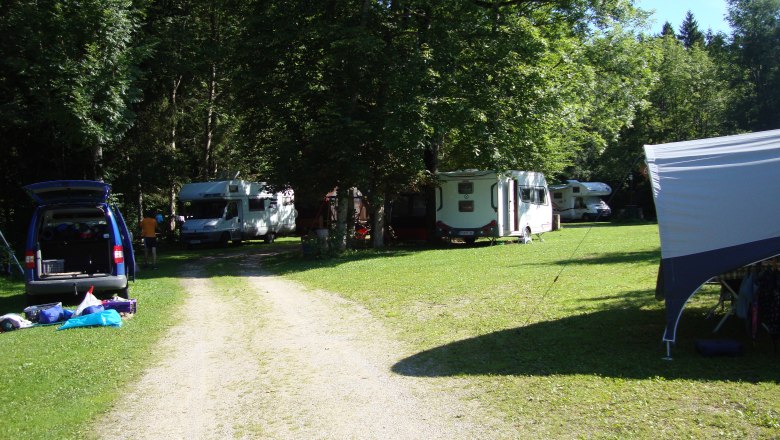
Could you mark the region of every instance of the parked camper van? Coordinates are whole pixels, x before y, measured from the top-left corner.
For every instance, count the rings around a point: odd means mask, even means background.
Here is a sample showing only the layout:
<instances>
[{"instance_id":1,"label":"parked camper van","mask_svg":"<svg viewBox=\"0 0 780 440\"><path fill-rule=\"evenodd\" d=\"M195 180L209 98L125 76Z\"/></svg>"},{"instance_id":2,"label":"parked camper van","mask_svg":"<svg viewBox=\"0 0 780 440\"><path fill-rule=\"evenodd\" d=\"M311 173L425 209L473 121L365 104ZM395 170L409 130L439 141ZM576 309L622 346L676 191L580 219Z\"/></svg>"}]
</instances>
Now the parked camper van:
<instances>
[{"instance_id":1,"label":"parked camper van","mask_svg":"<svg viewBox=\"0 0 780 440\"><path fill-rule=\"evenodd\" d=\"M188 245L215 243L226 245L230 240L237 244L243 240L262 238L270 244L276 236L295 232L296 214L293 190L271 193L264 182L248 182L241 180L225 181L200 182L183 185L178 197L181 202L185 219L181 231L181 238Z\"/></svg>"},{"instance_id":2,"label":"parked camper van","mask_svg":"<svg viewBox=\"0 0 780 440\"><path fill-rule=\"evenodd\" d=\"M552 194L554 212L560 214L561 220L607 220L611 214L611 208L599 197L611 195L612 191L609 185L599 182L580 182L576 180L569 180L564 184L551 185L549 189Z\"/></svg>"},{"instance_id":3,"label":"parked camper van","mask_svg":"<svg viewBox=\"0 0 780 440\"><path fill-rule=\"evenodd\" d=\"M111 186L103 182L79 180L64 180L31 184L24 188L37 205L31 219L27 236L25 262L25 290L28 302L32 304L34 296L50 294L82 294L94 287L93 293L117 293L123 297L128 298L128 279L134 280L135 266L131 235L119 210L107 202Z\"/></svg>"},{"instance_id":4,"label":"parked camper van","mask_svg":"<svg viewBox=\"0 0 780 440\"><path fill-rule=\"evenodd\" d=\"M512 170L502 173L491 171L466 170L438 173L439 183L436 193L436 232L439 237L448 238L460 238L471 244L478 238L517 237L525 242L530 241L532 234L540 234L552 230L552 208L544 174L537 172Z\"/></svg>"}]
</instances>

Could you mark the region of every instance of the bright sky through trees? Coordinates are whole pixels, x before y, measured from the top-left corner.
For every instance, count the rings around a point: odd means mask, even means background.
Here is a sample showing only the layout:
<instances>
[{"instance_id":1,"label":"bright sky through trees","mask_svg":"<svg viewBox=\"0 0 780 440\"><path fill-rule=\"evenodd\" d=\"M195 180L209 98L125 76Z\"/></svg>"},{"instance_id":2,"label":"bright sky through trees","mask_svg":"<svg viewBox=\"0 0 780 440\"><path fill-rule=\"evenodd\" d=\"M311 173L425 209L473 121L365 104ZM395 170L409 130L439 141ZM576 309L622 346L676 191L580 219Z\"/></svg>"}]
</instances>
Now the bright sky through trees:
<instances>
[{"instance_id":1,"label":"bright sky through trees","mask_svg":"<svg viewBox=\"0 0 780 440\"><path fill-rule=\"evenodd\" d=\"M725 17L727 13L727 7L726 0L636 0L635 5L645 10L656 10L651 18L652 22L650 28L653 33L659 33L666 21L670 22L676 32L683 21L688 10L692 12L699 25L699 29L704 33L710 28L715 32L723 32L730 35L730 29Z\"/></svg>"}]
</instances>

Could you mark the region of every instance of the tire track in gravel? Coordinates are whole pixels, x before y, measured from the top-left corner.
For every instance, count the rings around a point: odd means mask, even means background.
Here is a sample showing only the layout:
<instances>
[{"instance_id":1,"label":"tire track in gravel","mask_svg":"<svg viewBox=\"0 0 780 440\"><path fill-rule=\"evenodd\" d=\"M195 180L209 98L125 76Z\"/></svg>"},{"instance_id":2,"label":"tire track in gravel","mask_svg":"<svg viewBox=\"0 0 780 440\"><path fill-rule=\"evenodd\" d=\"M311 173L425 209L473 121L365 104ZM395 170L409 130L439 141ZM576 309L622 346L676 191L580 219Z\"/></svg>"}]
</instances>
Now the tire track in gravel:
<instances>
[{"instance_id":1,"label":"tire track in gravel","mask_svg":"<svg viewBox=\"0 0 780 440\"><path fill-rule=\"evenodd\" d=\"M494 430L501 425L485 413L476 400L462 401L455 378L443 380L396 375L391 370L392 365L407 355L377 320L363 307L326 292L306 290L296 283L258 272L259 262L247 256L244 262L249 292L237 299L221 293L197 270L186 273L182 279L188 293L181 315L184 319L171 330L159 347L162 360L144 373L142 378L101 422L96 431L101 438L166 439L280 438L357 439L452 439L510 437ZM220 324L204 325L206 315L209 322ZM257 306L245 303L249 297Z\"/></svg>"}]
</instances>

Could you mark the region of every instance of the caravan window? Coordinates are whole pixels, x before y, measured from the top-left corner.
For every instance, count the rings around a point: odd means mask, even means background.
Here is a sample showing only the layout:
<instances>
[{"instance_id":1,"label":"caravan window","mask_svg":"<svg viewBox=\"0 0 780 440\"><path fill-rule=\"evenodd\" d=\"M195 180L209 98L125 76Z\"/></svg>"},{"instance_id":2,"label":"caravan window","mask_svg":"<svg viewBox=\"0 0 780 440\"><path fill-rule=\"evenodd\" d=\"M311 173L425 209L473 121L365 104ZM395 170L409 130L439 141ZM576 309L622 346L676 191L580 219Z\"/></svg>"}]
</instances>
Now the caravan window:
<instances>
[{"instance_id":1,"label":"caravan window","mask_svg":"<svg viewBox=\"0 0 780 440\"><path fill-rule=\"evenodd\" d=\"M474 202L473 200L470 200L466 201L459 201L459 211L462 212L473 212L474 210Z\"/></svg>"},{"instance_id":2,"label":"caravan window","mask_svg":"<svg viewBox=\"0 0 780 440\"><path fill-rule=\"evenodd\" d=\"M249 211L264 211L265 209L264 199L250 199L248 202Z\"/></svg>"},{"instance_id":3,"label":"caravan window","mask_svg":"<svg viewBox=\"0 0 780 440\"><path fill-rule=\"evenodd\" d=\"M527 203L533 202L532 201L532 193L531 188L527 188L523 187L525 188L521 188L521 201Z\"/></svg>"},{"instance_id":4,"label":"caravan window","mask_svg":"<svg viewBox=\"0 0 780 440\"><path fill-rule=\"evenodd\" d=\"M458 185L458 193L461 194L472 194L473 192L473 182L459 182Z\"/></svg>"},{"instance_id":5,"label":"caravan window","mask_svg":"<svg viewBox=\"0 0 780 440\"><path fill-rule=\"evenodd\" d=\"M537 204L544 205L547 203L546 196L546 192L544 188L536 188L535 190L536 194L536 198L535 201Z\"/></svg>"},{"instance_id":6,"label":"caravan window","mask_svg":"<svg viewBox=\"0 0 780 440\"><path fill-rule=\"evenodd\" d=\"M553 195L554 199L562 199L563 197L562 192L554 192Z\"/></svg>"}]
</instances>

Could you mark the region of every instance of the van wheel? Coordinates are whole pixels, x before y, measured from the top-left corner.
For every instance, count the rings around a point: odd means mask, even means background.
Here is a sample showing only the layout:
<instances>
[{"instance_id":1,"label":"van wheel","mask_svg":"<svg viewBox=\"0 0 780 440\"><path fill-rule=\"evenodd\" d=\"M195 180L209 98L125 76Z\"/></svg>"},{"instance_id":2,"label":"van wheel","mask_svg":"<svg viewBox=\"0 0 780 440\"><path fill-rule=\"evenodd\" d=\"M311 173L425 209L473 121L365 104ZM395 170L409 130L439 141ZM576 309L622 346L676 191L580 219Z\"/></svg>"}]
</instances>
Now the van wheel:
<instances>
[{"instance_id":1,"label":"van wheel","mask_svg":"<svg viewBox=\"0 0 780 440\"><path fill-rule=\"evenodd\" d=\"M220 238L219 243L220 247L227 247L230 239L229 234L226 232L220 236Z\"/></svg>"},{"instance_id":2,"label":"van wheel","mask_svg":"<svg viewBox=\"0 0 780 440\"><path fill-rule=\"evenodd\" d=\"M129 299L129 286L126 286L126 287L118 291L117 293L119 297L125 299Z\"/></svg>"},{"instance_id":3,"label":"van wheel","mask_svg":"<svg viewBox=\"0 0 780 440\"><path fill-rule=\"evenodd\" d=\"M268 232L265 237L265 242L269 244L273 243L275 239L275 234L271 232Z\"/></svg>"}]
</instances>

